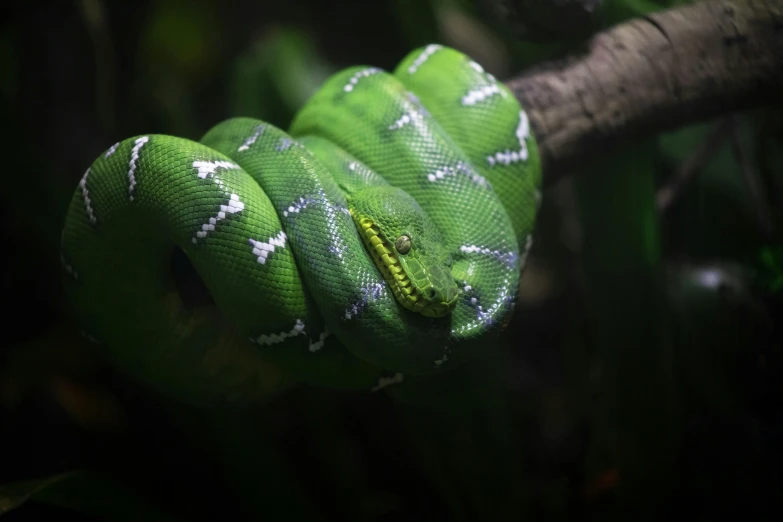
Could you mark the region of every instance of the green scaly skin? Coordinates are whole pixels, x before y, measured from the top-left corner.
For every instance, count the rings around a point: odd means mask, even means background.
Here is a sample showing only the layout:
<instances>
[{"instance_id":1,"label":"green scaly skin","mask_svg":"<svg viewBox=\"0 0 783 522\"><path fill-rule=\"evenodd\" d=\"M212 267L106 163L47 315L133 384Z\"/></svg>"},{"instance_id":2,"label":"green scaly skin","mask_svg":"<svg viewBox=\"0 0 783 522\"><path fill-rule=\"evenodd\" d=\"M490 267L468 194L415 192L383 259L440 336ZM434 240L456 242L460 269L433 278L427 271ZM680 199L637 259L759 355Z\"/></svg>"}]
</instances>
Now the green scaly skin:
<instances>
[{"instance_id":1,"label":"green scaly skin","mask_svg":"<svg viewBox=\"0 0 783 522\"><path fill-rule=\"evenodd\" d=\"M405 308L429 317L442 317L453 311L459 296L459 290L450 270L454 260L447 251L437 228L415 199L401 189L389 185L383 187L373 186L358 192L348 198L350 210L364 243L399 303Z\"/></svg>"},{"instance_id":2,"label":"green scaly skin","mask_svg":"<svg viewBox=\"0 0 783 522\"><path fill-rule=\"evenodd\" d=\"M504 326L512 310L540 199L540 161L524 112L508 89L462 53L432 44L409 54L392 74L370 67L353 67L333 75L299 112L287 133L257 119L233 118L214 126L198 143L166 135L136 136L114 145L94 161L74 193L63 230L62 255L68 297L87 335L102 345L103 354L131 378L164 394L195 403L250 402L269 389L270 371L297 381L338 388L376 390L450 368L472 356L481 356L482 343ZM181 248L203 280L217 306L187 306L180 297L170 275L171 253ZM404 235L410 239L410 252L396 251L397 240ZM384 248L372 255L372 236L379 235ZM415 290L407 294L392 283L403 279Z\"/></svg>"}]
</instances>

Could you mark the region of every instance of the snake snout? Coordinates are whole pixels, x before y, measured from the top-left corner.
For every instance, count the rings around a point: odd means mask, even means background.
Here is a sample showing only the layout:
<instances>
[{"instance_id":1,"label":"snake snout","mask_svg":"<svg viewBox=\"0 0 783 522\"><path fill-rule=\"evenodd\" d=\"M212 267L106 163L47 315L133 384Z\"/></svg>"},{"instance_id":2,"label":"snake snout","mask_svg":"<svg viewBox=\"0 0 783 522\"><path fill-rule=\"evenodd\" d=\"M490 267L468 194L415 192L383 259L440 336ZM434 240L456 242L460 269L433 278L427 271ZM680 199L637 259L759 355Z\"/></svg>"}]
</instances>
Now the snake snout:
<instances>
[{"instance_id":1,"label":"snake snout","mask_svg":"<svg viewBox=\"0 0 783 522\"><path fill-rule=\"evenodd\" d=\"M454 302L457 296L458 290L455 284L455 286L442 289L437 289L431 286L424 292L428 300L436 304L440 304L448 306L449 304Z\"/></svg>"},{"instance_id":2,"label":"snake snout","mask_svg":"<svg viewBox=\"0 0 783 522\"><path fill-rule=\"evenodd\" d=\"M459 290L455 284L442 288L438 288L434 286L430 286L423 290L422 294L427 301L427 305L422 309L421 313L426 316L433 317L442 317L450 313L454 308L456 304Z\"/></svg>"},{"instance_id":3,"label":"snake snout","mask_svg":"<svg viewBox=\"0 0 783 522\"><path fill-rule=\"evenodd\" d=\"M447 304L451 304L455 303L458 295L459 291L456 285L447 289L444 293L444 297L443 302Z\"/></svg>"}]
</instances>

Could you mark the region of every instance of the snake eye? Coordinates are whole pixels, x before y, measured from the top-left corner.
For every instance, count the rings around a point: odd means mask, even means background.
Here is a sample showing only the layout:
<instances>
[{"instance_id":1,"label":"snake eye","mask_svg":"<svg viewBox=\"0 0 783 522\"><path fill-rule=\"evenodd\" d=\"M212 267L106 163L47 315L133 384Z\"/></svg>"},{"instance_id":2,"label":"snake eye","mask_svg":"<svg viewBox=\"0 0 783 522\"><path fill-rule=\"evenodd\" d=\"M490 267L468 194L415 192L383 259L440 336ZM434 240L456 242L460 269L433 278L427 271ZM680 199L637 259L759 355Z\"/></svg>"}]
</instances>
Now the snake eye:
<instances>
[{"instance_id":1,"label":"snake eye","mask_svg":"<svg viewBox=\"0 0 783 522\"><path fill-rule=\"evenodd\" d=\"M402 255L406 254L410 251L411 247L411 241L409 236L405 235L400 235L397 239L395 243L395 247L398 253Z\"/></svg>"}]
</instances>

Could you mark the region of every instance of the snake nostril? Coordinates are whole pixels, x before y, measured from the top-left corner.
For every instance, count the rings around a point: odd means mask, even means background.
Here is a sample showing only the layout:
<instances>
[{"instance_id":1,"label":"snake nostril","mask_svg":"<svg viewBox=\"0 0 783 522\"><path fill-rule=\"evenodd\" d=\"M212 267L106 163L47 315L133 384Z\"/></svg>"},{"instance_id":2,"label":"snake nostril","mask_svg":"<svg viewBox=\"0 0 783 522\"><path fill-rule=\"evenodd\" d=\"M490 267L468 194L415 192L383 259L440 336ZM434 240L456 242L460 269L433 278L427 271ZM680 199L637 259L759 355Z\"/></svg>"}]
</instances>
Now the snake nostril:
<instances>
[{"instance_id":1,"label":"snake nostril","mask_svg":"<svg viewBox=\"0 0 783 522\"><path fill-rule=\"evenodd\" d=\"M436 297L437 292L436 291L434 288L429 288L426 293L427 298L431 300L434 300Z\"/></svg>"}]
</instances>

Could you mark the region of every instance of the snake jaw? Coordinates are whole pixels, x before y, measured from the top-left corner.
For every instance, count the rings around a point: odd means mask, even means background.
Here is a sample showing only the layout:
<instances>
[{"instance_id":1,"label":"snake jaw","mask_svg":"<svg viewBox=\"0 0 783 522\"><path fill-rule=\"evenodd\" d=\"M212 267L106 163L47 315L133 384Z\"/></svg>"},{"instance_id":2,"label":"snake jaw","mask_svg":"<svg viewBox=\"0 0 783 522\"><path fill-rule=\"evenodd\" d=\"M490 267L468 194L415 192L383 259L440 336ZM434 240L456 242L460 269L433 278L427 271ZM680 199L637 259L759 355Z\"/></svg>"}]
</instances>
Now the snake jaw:
<instances>
[{"instance_id":1,"label":"snake jaw","mask_svg":"<svg viewBox=\"0 0 783 522\"><path fill-rule=\"evenodd\" d=\"M456 306L458 295L458 289L456 284L444 291L439 291L432 285L418 260L403 260L402 256L398 255L392 242L382 233L377 224L367 217L358 217L351 209L350 211L360 230L360 234L365 245L397 300L405 308L428 317L442 317L449 314ZM416 272L423 274L419 279L426 284L415 284L409 274L413 272L412 263L420 266Z\"/></svg>"}]
</instances>

